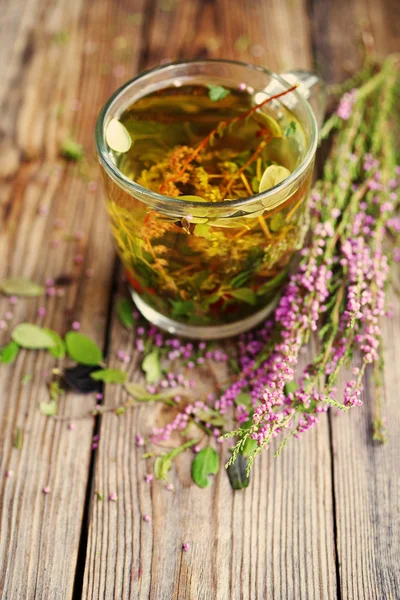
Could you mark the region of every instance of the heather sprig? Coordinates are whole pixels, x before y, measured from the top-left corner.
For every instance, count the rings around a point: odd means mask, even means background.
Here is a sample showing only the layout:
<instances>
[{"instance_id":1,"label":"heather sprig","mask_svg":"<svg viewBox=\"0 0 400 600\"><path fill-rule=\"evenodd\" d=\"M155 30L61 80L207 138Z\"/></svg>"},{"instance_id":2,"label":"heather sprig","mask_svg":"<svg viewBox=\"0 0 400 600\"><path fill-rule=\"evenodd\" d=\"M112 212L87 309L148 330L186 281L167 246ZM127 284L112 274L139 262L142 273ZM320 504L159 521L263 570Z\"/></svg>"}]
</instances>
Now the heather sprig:
<instances>
[{"instance_id":1,"label":"heather sprig","mask_svg":"<svg viewBox=\"0 0 400 600\"><path fill-rule=\"evenodd\" d=\"M280 453L290 437L298 437L318 422L318 415L332 405L343 410L360 405L363 378L367 365L379 364L381 343L380 318L386 314L385 297L389 267L385 242L386 228L393 226L393 215L398 205L399 169L396 165L395 133L399 118L395 113L398 90L398 57L388 57L380 69L360 87L346 92L339 103L337 111L326 123L321 132L321 139L333 134L332 148L321 180L317 182L311 197L312 218L310 243L302 252L302 257L281 298L268 336L276 341L264 354L263 361L251 361L238 387L237 381L223 395L232 402L239 389L257 390L252 424L244 433L242 429L235 430L239 438L228 464L233 462L241 451L245 440L252 437L258 444L248 458L248 471L256 457L275 437L285 436L276 453ZM299 376L297 389L288 392L288 384L294 384L295 372L301 349L318 330L320 341L320 352ZM353 360L358 364L353 370L354 378L346 383L343 399L335 399L337 379L343 367ZM375 420L375 438L384 439L379 415ZM264 390L260 399L260 386Z\"/></svg>"}]
</instances>

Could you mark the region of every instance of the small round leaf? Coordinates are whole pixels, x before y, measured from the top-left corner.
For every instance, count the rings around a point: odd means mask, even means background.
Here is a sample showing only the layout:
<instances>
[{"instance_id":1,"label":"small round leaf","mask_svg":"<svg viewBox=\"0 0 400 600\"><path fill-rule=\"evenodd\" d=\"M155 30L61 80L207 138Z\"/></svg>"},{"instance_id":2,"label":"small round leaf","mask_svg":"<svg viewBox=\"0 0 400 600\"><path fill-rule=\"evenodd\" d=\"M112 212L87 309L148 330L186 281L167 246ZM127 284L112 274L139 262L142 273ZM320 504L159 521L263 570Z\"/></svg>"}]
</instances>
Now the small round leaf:
<instances>
[{"instance_id":1,"label":"small round leaf","mask_svg":"<svg viewBox=\"0 0 400 600\"><path fill-rule=\"evenodd\" d=\"M72 359L81 364L91 366L97 365L103 360L102 353L99 347L89 338L80 333L71 331L66 334L65 338L68 354Z\"/></svg>"},{"instance_id":2,"label":"small round leaf","mask_svg":"<svg viewBox=\"0 0 400 600\"><path fill-rule=\"evenodd\" d=\"M53 337L44 329L34 324L28 323L22 323L17 325L12 332L11 336L14 342L23 348L32 349L48 349L54 347L55 343Z\"/></svg>"},{"instance_id":3,"label":"small round leaf","mask_svg":"<svg viewBox=\"0 0 400 600\"><path fill-rule=\"evenodd\" d=\"M128 131L124 125L119 121L113 117L108 124L106 130L106 141L109 147L113 150L120 153L125 153L130 149L132 142L130 135Z\"/></svg>"}]
</instances>

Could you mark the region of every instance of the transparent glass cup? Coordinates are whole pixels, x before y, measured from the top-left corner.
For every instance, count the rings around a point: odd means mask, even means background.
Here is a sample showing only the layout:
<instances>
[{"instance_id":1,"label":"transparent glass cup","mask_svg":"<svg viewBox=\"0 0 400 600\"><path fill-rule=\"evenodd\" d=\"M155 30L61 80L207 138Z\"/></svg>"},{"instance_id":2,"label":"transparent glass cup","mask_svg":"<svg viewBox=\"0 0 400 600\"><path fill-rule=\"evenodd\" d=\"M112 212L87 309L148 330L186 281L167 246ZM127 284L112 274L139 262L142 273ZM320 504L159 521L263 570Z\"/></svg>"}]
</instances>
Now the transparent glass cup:
<instances>
[{"instance_id":1,"label":"transparent glass cup","mask_svg":"<svg viewBox=\"0 0 400 600\"><path fill-rule=\"evenodd\" d=\"M275 307L280 290L286 279L290 261L295 252L302 247L308 224L307 196L309 192L317 143L317 120L315 114L322 111L323 90L317 77L307 72L294 72L281 77L264 68L227 60L196 60L182 63L174 63L147 71L125 84L110 98L101 111L96 126L96 142L104 183L107 207L118 252L125 267L134 303L147 320L170 333L198 339L218 339L238 334L260 323ZM300 84L299 88L260 108L267 113L272 110L279 115L280 108L290 112L301 125L305 141L304 150L290 176L270 189L248 197L220 202L200 202L168 197L147 189L128 177L119 169L105 139L106 128L112 118L118 119L125 109L144 96L161 89L195 84L208 85L212 84L234 89L245 84L254 97L254 104L290 88L295 78ZM317 101L313 111L306 98ZM205 274L212 272L212 277L205 278Z\"/></svg>"}]
</instances>

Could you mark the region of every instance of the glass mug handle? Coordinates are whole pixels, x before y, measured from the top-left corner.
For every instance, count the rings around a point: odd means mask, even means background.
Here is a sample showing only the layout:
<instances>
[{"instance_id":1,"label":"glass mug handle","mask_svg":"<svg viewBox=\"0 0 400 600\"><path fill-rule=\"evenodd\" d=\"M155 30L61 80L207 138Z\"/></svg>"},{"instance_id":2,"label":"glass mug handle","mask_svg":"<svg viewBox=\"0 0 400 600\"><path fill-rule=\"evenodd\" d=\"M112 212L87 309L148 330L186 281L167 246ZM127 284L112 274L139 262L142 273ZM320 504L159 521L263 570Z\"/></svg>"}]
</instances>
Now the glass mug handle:
<instances>
[{"instance_id":1,"label":"glass mug handle","mask_svg":"<svg viewBox=\"0 0 400 600\"><path fill-rule=\"evenodd\" d=\"M319 128L321 127L324 119L327 101L326 87L323 81L314 73L303 70L294 70L279 74L280 76L292 85L299 83L298 91L310 104L314 113Z\"/></svg>"}]
</instances>

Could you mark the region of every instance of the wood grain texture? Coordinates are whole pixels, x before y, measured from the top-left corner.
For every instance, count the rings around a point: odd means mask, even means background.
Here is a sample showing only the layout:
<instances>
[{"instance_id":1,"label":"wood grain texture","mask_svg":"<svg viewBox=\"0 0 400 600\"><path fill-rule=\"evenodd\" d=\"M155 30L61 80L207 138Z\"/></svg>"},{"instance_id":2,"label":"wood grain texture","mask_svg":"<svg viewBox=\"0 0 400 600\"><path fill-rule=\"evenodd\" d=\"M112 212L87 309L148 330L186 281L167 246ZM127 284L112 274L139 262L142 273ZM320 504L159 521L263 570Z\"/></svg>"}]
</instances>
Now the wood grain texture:
<instances>
[{"instance_id":1,"label":"wood grain texture","mask_svg":"<svg viewBox=\"0 0 400 600\"><path fill-rule=\"evenodd\" d=\"M225 471L221 471L210 489L202 490L195 487L190 478L190 456L181 456L173 480L176 492L171 493L160 483L146 484L143 477L152 467L141 458L143 449L135 447L135 434L149 432L154 423L162 423L165 416L160 408L148 406L131 410L122 417L109 413L102 417L99 448L94 487L103 493L105 502L93 501L83 595L85 599L149 598L157 600L186 599L207 600L336 598L336 583L332 504L331 467L327 420L323 419L318 429L293 446L277 461L266 453L255 468L249 490L232 493ZM216 3L190 1L180 2L175 11L165 11L165 2L152 3L152 13L147 15L148 43L144 56L148 64L155 64L165 57L220 56L250 60L279 69L295 66L310 67L311 49L305 6L300 3L283 2L269 11L264 3L228 3L223 0ZM132 339L114 319L112 328L111 357L120 348L132 354ZM204 389L213 390L209 365L198 378L197 396ZM110 387L105 396L106 407L114 407L124 400L123 393L113 391ZM247 51L234 48L240 35L249 40ZM288 43L289 31L295 27L297 33L295 43ZM112 491L118 495L118 502L110 502L106 499ZM190 553L182 553L182 545L185 541L191 545ZM134 363L129 371L133 378L139 375ZM142 521L144 513L153 516L150 523Z\"/></svg>"},{"instance_id":2,"label":"wood grain texture","mask_svg":"<svg viewBox=\"0 0 400 600\"><path fill-rule=\"evenodd\" d=\"M372 441L372 425L375 402L372 372L367 375L363 397L364 406L345 415L331 414L333 454L335 507L341 597L345 599L392 600L400 598L400 574L398 566L400 562L400 480L397 467L400 457L399 416L398 412L400 380L398 365L400 352L398 334L400 330L400 313L398 297L393 295L391 299L394 310L393 319L383 321L383 340L385 364L383 413L388 430L389 442L384 447ZM400 32L399 3L391 1L375 3L358 0L354 2L316 2L313 22L317 33L315 37L317 54L326 77L333 81L343 80L349 68L353 71L360 66L361 52L356 42L361 26L369 33L364 38L377 53L383 55L400 50L399 36ZM324 29L330 35L324 36Z\"/></svg>"},{"instance_id":3,"label":"wood grain texture","mask_svg":"<svg viewBox=\"0 0 400 600\"><path fill-rule=\"evenodd\" d=\"M61 298L20 299L14 310L4 296L0 300L0 319L11 309L13 314L8 331L0 331L0 345L8 341L10 329L17 323L26 320L35 321L39 306L46 306L47 314L41 323L64 334L73 320L79 320L83 331L103 345L114 254L105 214L97 208L102 201L100 193L91 191L75 165L61 161L58 155L60 144L69 134L84 144L90 158L96 111L117 82L111 73L99 75L98 64L109 53L108 42L118 28L110 5L104 3L48 2L12 2L0 23L7 46L1 103L4 144L13 156L1 182L0 277L25 276L41 282L68 273L75 279ZM66 421L52 421L39 413L39 402L47 399L46 379L57 362L45 353L21 352L15 364L0 366L0 505L0 597L9 600L20 598L65 599L72 596L90 460L94 420L74 420L94 406L94 399L68 393L60 403L59 415ZM23 430L23 444L21 450L13 447L17 427ZM69 38L63 45L54 41L54 35L68 30ZM84 236L81 241L67 241L66 237L79 231ZM87 53L87 43L96 39L95 52ZM76 254L84 256L82 265L74 264ZM32 375L31 382L22 385L23 375ZM93 268L93 278L85 277L86 268ZM67 430L69 421L75 422L75 431ZM45 486L50 487L50 495L42 494ZM13 477L5 477L6 471L13 471Z\"/></svg>"}]
</instances>

